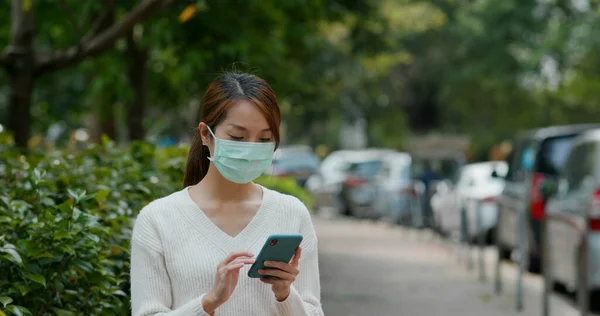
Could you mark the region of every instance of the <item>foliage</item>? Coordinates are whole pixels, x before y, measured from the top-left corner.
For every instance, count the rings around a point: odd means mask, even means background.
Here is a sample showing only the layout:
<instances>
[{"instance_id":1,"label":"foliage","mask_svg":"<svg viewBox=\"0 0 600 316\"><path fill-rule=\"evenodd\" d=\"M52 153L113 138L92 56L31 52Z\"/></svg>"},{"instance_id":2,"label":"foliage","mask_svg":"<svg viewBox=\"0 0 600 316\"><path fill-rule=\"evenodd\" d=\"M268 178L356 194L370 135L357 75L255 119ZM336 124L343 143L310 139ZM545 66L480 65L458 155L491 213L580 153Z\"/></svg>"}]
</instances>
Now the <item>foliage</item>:
<instances>
[{"instance_id":1,"label":"foliage","mask_svg":"<svg viewBox=\"0 0 600 316\"><path fill-rule=\"evenodd\" d=\"M147 203L181 188L187 148L183 147L158 148L149 144L136 142L127 147L119 147L105 138L103 144L65 151L37 152L25 156L11 150L0 150L0 305L0 310L10 315L124 315L129 313L129 239L131 235L132 220ZM310 204L310 197L293 180L261 179L262 184L276 190L297 195L302 200Z\"/></svg>"}]
</instances>

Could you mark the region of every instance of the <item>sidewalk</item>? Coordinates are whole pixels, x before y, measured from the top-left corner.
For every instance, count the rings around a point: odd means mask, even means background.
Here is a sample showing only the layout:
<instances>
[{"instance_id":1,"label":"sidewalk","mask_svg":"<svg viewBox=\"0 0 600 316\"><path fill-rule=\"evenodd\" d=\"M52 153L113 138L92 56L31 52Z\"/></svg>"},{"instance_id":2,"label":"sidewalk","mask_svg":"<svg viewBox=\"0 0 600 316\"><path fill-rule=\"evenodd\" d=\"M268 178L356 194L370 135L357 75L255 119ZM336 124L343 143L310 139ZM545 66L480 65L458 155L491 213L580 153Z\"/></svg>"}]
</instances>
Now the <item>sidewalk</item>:
<instances>
[{"instance_id":1,"label":"sidewalk","mask_svg":"<svg viewBox=\"0 0 600 316\"><path fill-rule=\"evenodd\" d=\"M465 262L458 263L456 254L448 244L436 238L431 233L409 231L399 228L389 228L382 224L365 221L314 219L320 241L320 259L323 300L325 315L332 316L370 315L443 316L485 315L490 316L541 316L541 278L531 275L525 275L525 309L522 313L515 310L515 289L516 267L506 264L502 267L504 279L504 293L499 296L493 295L493 252L488 250L486 254L488 282L478 283L477 270L467 271ZM551 299L551 316L574 316L579 314L567 299L553 295Z\"/></svg>"}]
</instances>

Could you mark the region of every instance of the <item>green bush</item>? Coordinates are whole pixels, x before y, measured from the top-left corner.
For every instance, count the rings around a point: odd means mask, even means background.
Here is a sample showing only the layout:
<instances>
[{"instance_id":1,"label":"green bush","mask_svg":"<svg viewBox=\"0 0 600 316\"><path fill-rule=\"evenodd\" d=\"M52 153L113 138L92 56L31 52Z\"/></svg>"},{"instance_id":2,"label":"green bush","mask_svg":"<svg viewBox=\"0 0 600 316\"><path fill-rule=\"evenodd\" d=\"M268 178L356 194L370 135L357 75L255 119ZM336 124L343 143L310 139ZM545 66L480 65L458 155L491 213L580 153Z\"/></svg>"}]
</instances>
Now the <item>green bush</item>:
<instances>
[{"instance_id":1,"label":"green bush","mask_svg":"<svg viewBox=\"0 0 600 316\"><path fill-rule=\"evenodd\" d=\"M132 220L147 203L181 188L187 148L174 148L160 149L146 143L133 143L129 148L118 148L108 141L101 145L73 151L59 151L47 153L33 153L25 156L4 147L0 149L0 315L125 315L129 313L129 242L132 226ZM258 182L270 188L295 195L310 206L310 196L291 179L261 177Z\"/></svg>"}]
</instances>

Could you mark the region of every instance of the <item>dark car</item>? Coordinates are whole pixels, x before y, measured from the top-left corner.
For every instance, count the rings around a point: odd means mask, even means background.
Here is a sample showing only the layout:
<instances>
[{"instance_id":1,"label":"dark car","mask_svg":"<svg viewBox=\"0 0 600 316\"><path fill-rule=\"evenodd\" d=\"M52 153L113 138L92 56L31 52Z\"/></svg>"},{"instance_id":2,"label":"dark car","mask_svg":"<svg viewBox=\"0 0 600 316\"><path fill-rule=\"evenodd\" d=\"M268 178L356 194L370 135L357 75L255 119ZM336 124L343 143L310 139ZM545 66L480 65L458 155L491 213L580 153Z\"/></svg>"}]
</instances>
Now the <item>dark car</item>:
<instances>
[{"instance_id":1,"label":"dark car","mask_svg":"<svg viewBox=\"0 0 600 316\"><path fill-rule=\"evenodd\" d=\"M545 205L540 191L543 180L557 178L565 163L575 138L586 131L600 127L600 124L582 124L542 128L528 131L518 136L513 143L513 149L508 158L509 169L505 178L505 187L499 202L497 234L500 255L502 259L509 259L513 250L517 249L518 231L518 211L526 205L528 217L526 239L528 253L529 271L534 272L541 272L540 247L541 240L540 231L540 222L545 213ZM527 172L523 167L523 159L524 153L532 153L532 168Z\"/></svg>"}]
</instances>

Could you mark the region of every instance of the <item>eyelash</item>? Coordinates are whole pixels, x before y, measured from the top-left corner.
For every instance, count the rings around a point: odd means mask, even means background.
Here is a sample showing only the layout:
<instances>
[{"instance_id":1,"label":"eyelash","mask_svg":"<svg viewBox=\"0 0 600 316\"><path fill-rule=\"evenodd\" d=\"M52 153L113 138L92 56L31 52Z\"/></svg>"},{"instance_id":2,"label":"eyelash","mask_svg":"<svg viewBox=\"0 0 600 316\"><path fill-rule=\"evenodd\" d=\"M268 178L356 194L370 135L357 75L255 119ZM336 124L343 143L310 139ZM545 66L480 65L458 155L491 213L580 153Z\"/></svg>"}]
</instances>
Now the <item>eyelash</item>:
<instances>
[{"instance_id":1,"label":"eyelash","mask_svg":"<svg viewBox=\"0 0 600 316\"><path fill-rule=\"evenodd\" d=\"M228 136L230 136L232 140L237 141L241 141L245 138L243 137L241 137L230 135ZM260 139L259 140L259 141L264 142L270 142L271 140L271 138L262 138Z\"/></svg>"}]
</instances>

